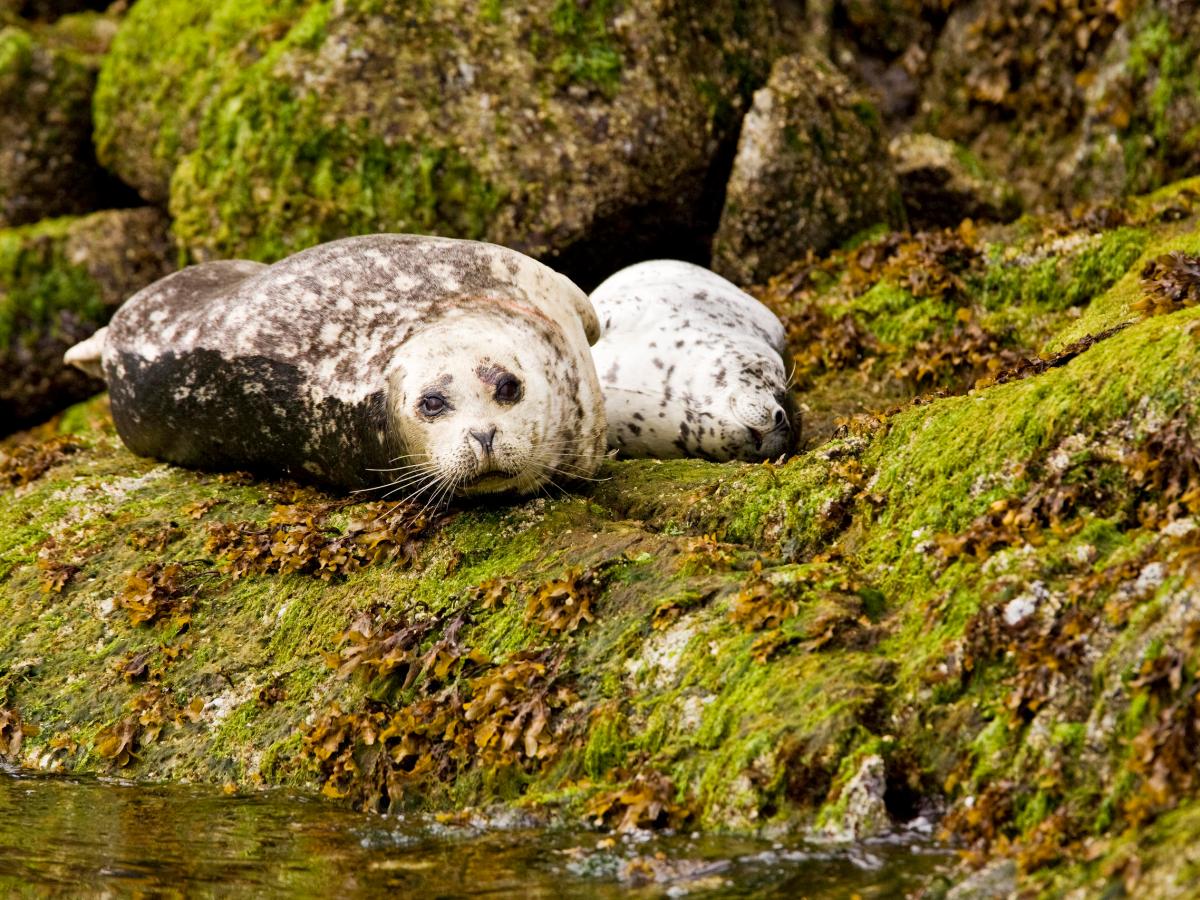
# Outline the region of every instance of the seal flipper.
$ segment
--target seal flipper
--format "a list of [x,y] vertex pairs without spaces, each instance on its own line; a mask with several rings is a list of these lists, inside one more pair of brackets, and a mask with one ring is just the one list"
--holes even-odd
[[72,365],[95,378],[103,380],[103,354],[105,339],[108,331],[108,327],[102,327],[87,339],[72,346],[66,353],[63,360],[65,365]]

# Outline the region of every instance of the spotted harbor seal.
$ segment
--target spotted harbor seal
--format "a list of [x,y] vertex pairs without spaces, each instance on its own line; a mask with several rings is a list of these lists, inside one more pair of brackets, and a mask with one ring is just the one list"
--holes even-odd
[[598,337],[598,322],[586,295],[561,274],[517,252],[491,244],[424,236],[381,234],[348,238],[310,248],[269,266],[247,261],[218,261],[186,268],[136,293],[118,310],[107,327],[66,353],[66,362],[103,374],[110,391],[113,418],[121,438],[133,452],[186,466],[211,470],[250,469],[300,477],[347,489],[388,487],[392,493],[436,498],[503,491],[532,493],[554,479],[592,476],[606,452],[603,401],[587,345]]
[[784,327],[767,308],[727,280],[700,266],[676,260],[655,260],[636,264],[617,272],[595,289],[590,298],[601,321],[601,338],[594,344],[593,355],[604,393],[610,446],[629,456],[662,458],[694,456],[717,461],[774,459],[791,450],[800,425],[788,398]]

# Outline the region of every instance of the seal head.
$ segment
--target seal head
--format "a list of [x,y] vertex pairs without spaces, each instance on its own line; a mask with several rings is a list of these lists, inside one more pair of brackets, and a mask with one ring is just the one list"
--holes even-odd
[[694,456],[718,461],[735,460],[759,461],[778,458],[794,448],[800,423],[789,397],[784,327],[762,304],[710,270],[679,260],[654,260],[633,265],[608,278],[590,296],[601,322],[602,336],[592,349],[605,398],[609,443],[624,455],[664,458]]

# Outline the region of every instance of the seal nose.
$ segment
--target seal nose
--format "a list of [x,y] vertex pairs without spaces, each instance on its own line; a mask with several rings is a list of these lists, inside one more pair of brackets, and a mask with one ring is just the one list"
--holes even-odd
[[493,450],[493,440],[497,430],[496,426],[492,426],[488,432],[472,430],[469,433],[480,445],[486,455],[491,455]]

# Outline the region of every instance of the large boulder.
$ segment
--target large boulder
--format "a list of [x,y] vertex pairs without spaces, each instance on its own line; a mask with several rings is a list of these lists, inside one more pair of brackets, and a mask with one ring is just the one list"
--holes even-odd
[[[452,2],[424,5],[303,0],[280,4],[218,0],[144,0],[131,9],[103,67],[97,98],[97,141],[102,160],[151,201],[169,201],[179,242],[198,259],[229,255],[271,260],[308,245],[343,235],[381,230],[431,232],[497,241],[541,257],[606,252],[631,254],[630,246],[672,242],[685,254],[716,217],[704,198],[749,92],[767,74],[774,16],[765,1],[663,4],[646,0],[620,4],[542,0],[522,6]],[[603,259],[596,274],[618,267],[619,260]]]
[[154,208],[99,212],[82,218],[63,218],[0,232],[0,434],[37,421],[55,411],[99,391],[104,385],[62,364],[63,351],[107,322],[113,311],[135,291],[171,271],[174,254],[170,244],[166,217]]
[[91,141],[92,128],[91,103],[96,74],[95,60],[64,42],[40,33],[35,35],[18,26],[0,27],[0,227],[27,224],[47,217],[81,213],[96,209],[113,197],[114,183],[98,166]]
[[793,55],[777,60],[767,85],[754,95],[753,106],[744,121],[713,251],[713,269],[743,285],[763,281],[806,251],[822,252],[869,226],[902,221],[902,206],[876,110],[865,96],[857,92],[827,61],[811,55]]

